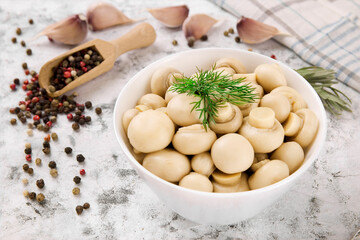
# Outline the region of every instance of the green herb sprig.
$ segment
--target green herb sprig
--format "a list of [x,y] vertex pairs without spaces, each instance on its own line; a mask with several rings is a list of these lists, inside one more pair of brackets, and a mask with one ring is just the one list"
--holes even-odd
[[192,111],[196,110],[200,112],[200,118],[205,129],[206,129],[211,122],[215,122],[215,117],[217,116],[219,108],[224,106],[226,102],[236,105],[240,105],[248,103],[253,103],[257,97],[257,94],[253,92],[255,88],[251,87],[249,83],[243,83],[244,78],[234,79],[229,75],[225,75],[220,72],[215,72],[214,67],[210,70],[203,71],[198,69],[198,72],[194,75],[190,77],[178,78],[174,78],[177,80],[172,85],[170,89],[171,91],[181,93],[186,93],[191,96],[199,97],[199,101],[192,102],[193,106]]
[[306,79],[314,89],[317,93],[321,99],[323,103],[325,108],[330,112],[335,115],[341,115],[342,111],[346,111],[351,112],[351,101],[344,93],[337,89],[332,86],[338,83],[335,79],[335,74],[334,70],[321,68],[321,67],[312,66],[310,67],[306,67],[295,70]]

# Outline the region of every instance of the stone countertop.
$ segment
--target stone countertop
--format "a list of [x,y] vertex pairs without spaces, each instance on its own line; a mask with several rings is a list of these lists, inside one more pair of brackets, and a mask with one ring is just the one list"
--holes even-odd
[[[35,130],[31,137],[26,134],[26,126],[18,122],[16,126],[11,126],[9,122],[13,116],[8,111],[26,96],[20,87],[16,92],[10,91],[9,85],[15,77],[26,79],[20,64],[27,62],[30,68],[38,71],[44,62],[69,49],[70,47],[49,42],[45,36],[34,41],[29,41],[33,36],[46,26],[72,14],[85,13],[90,2],[85,0],[69,1],[40,1],[3,0],[0,4],[0,78],[3,84],[0,89],[0,119],[1,123],[0,142],[0,239],[279,239],[350,239],[360,227],[360,164],[359,159],[360,135],[359,131],[360,107],[360,94],[339,83],[338,87],[353,100],[352,113],[345,112],[339,118],[328,114],[328,134],[325,146],[312,168],[304,174],[300,181],[276,203],[255,217],[237,224],[224,226],[196,224],[185,219],[167,208],[151,191],[138,176],[127,161],[116,140],[113,129],[112,116],[115,101],[124,84],[140,70],[152,62],[170,54],[189,49],[180,29],[167,29],[148,14],[145,8],[167,6],[175,3],[163,0],[133,1],[117,1],[112,2],[127,15],[135,19],[145,18],[157,30],[157,41],[148,48],[130,52],[119,57],[111,71],[77,89],[77,102],[93,101],[93,110],[85,110],[92,118],[91,124],[81,128],[79,132],[74,132],[64,114],[59,116],[51,131],[58,134],[60,140],[51,142],[51,155],[46,157],[41,150],[45,133]],[[307,65],[291,51],[271,40],[257,45],[236,44],[233,37],[223,37],[223,31],[235,25],[236,19],[206,0],[195,1],[181,1],[189,6],[190,14],[202,12],[224,21],[208,33],[209,41],[196,43],[194,48],[215,47],[226,47],[240,49],[251,48],[256,52],[269,56],[275,54],[277,59],[296,69]],[[112,28],[99,32],[89,32],[87,40],[98,38],[108,40],[116,38],[130,30],[136,23]],[[24,145],[27,141],[32,144],[33,158],[40,157],[43,162],[42,166],[31,165],[34,169],[33,177],[24,173],[21,167],[25,162]],[[43,205],[24,198],[22,192],[26,190],[45,193],[46,201]],[[71,190],[75,185],[72,180],[82,167],[87,171],[80,184],[81,194],[75,197]],[[47,164],[51,160],[56,161],[59,174],[57,178],[51,178]],[[91,207],[78,217],[75,211],[75,206],[89,201]],[[17,27],[21,27],[23,31],[16,44],[10,43]],[[23,47],[18,43],[24,39],[34,55],[27,56]],[[43,177],[46,187],[39,191],[34,182]],[[76,163],[75,156],[80,153],[87,158],[83,164]],[[63,152],[66,146],[73,147],[73,154],[68,156]],[[101,107],[104,111],[99,117],[95,114],[94,107]],[[22,178],[28,178],[30,184],[23,186]],[[177,47],[170,43],[175,39],[180,43]],[[34,25],[29,25],[28,18],[34,19]]]

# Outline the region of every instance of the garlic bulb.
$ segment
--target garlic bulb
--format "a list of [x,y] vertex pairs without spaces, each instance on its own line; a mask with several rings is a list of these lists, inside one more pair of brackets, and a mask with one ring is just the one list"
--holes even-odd
[[195,40],[199,39],[206,34],[217,21],[217,20],[205,14],[196,14],[190,16],[185,20],[183,24],[183,28],[182,28],[186,38],[188,39],[190,38],[194,38]]
[[117,25],[131,23],[135,21],[129,18],[120,11],[114,6],[110,4],[103,2],[98,2],[93,4],[88,8],[87,14],[87,18],[89,25],[90,30],[91,30],[95,31],[104,29]]
[[180,27],[188,16],[189,12],[189,8],[185,5],[180,5],[182,6],[175,6],[171,7],[159,8],[148,9],[148,12],[155,18],[166,26],[170,28],[173,28]]
[[41,32],[34,37],[36,38],[45,35],[51,39],[66,44],[73,45],[81,43],[86,37],[88,29],[87,24],[86,17],[82,14],[76,14],[60,21],[47,27]]
[[237,28],[238,34],[241,40],[242,41],[246,43],[253,44],[260,43],[265,41],[277,35],[289,35],[289,34],[281,32],[276,28],[272,26],[263,23],[250,18],[242,17],[241,18],[237,24]]

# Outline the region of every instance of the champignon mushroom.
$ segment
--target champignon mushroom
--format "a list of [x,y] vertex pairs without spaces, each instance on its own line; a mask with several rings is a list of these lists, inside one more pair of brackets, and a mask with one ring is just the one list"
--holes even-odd
[[239,181],[232,185],[229,185],[221,184],[215,181],[211,182],[213,183],[213,186],[214,192],[220,193],[224,193],[241,192],[250,190],[248,183],[248,175],[244,172],[242,172]]
[[194,172],[192,172],[182,178],[179,183],[179,186],[195,190],[206,192],[213,192],[213,186],[210,180],[205,176],[201,174]]
[[141,105],[145,105],[150,107],[151,108],[155,110],[155,109],[163,107],[166,107],[166,103],[164,99],[160,96],[156,94],[151,93],[143,95],[140,99],[139,99],[137,104]]
[[240,182],[240,178],[242,173],[240,172],[232,174],[228,174],[224,173],[217,169],[212,173],[212,177],[214,180],[216,182],[220,184],[229,185],[233,185],[239,182]]
[[289,176],[289,169],[287,165],[287,164],[282,161],[278,160],[272,160],[267,163],[258,169],[255,173],[250,176],[248,180],[249,186],[251,190],[262,188],[270,185],[280,181],[285,178]]
[[178,78],[184,77],[182,75],[177,69],[169,67],[163,67],[165,68],[160,68],[156,70],[153,74],[151,78],[151,92],[158,95],[164,98],[166,90],[170,87],[169,86],[175,81],[175,77]]
[[143,166],[148,170],[157,176],[167,181],[175,183],[179,181],[190,172],[191,168],[190,167],[190,162],[188,158],[184,155],[172,149],[167,149],[162,150],[150,153],[146,155],[143,161]]
[[192,157],[191,162],[191,166],[194,171],[201,174],[205,175],[205,176],[209,177],[215,169],[215,167],[210,154],[209,152],[202,152],[204,153],[197,154]]
[[244,104],[238,106],[242,113],[243,117],[244,117],[248,116],[251,110],[258,107],[260,100],[262,97],[264,93],[264,92],[263,88],[259,85],[253,82],[249,82],[245,81],[241,84],[249,84],[250,87],[254,88],[254,89],[253,93],[256,94],[256,98],[254,103],[250,103]]
[[304,108],[295,112],[302,120],[303,124],[302,127],[296,135],[289,140],[299,143],[302,148],[305,148],[310,145],[311,141],[312,142],[316,135],[318,128],[319,122],[314,112],[309,109]]
[[144,105],[136,105],[135,108],[137,110],[140,112],[142,112],[152,109],[150,106]]
[[284,132],[285,132],[285,136],[291,137],[297,134],[302,127],[303,123],[301,118],[297,115],[294,113],[290,112],[290,113],[287,119],[283,124]]
[[257,81],[264,89],[266,92],[270,92],[274,89],[280,86],[286,86],[287,82],[283,73],[278,64],[262,64],[258,66],[257,66],[254,72],[255,72]]
[[239,108],[236,106],[229,103],[225,103],[222,107],[218,108],[218,112],[216,117],[214,117],[215,123],[214,122],[210,122],[209,126],[215,133],[220,134],[233,133],[238,131],[242,123],[242,118],[243,120],[242,114]]
[[131,121],[139,112],[137,109],[131,109],[127,110],[123,115],[122,120],[122,125],[125,133],[127,133],[127,130],[129,125]]
[[132,148],[132,154],[137,161],[141,164],[142,164],[143,160],[146,155],[146,154],[139,151],[134,148]]
[[212,145],[215,141],[217,137],[215,133],[210,129],[206,130],[202,124],[195,124],[193,125],[179,128],[173,138],[172,143],[175,149],[181,153],[188,155],[193,155],[208,151],[209,151]]
[[268,107],[272,109],[274,111],[276,119],[281,123],[285,121],[288,117],[291,109],[291,106],[287,98],[283,95],[279,93],[275,93],[271,92],[273,93],[267,94],[261,99],[259,106],[262,107]]
[[226,67],[232,68],[236,73],[246,73],[246,69],[242,62],[237,59],[233,58],[222,58],[215,62],[215,69]]
[[247,74],[234,74],[232,77],[232,79],[237,79],[244,78],[244,80],[242,81],[249,82],[250,82],[254,84],[258,84],[256,80],[256,74],[254,73],[249,73]]
[[200,112],[196,110],[192,111],[193,105],[194,107],[193,102],[195,102],[199,101],[199,98],[194,96],[190,96],[186,94],[179,94],[171,99],[168,104],[167,106],[168,110],[168,114],[175,124],[179,125],[180,126],[188,126],[194,124],[201,123],[200,118]]
[[297,170],[302,164],[304,160],[304,152],[301,146],[296,142],[285,142],[287,143],[283,143],[278,149],[277,148],[271,156],[271,159],[275,159],[280,160],[284,162],[288,165],[290,173],[291,174]]
[[307,104],[301,94],[299,93],[294,89],[290,87],[286,86],[281,86],[272,90],[271,93],[279,93],[287,97],[291,105],[291,110],[292,112],[296,112],[298,110],[303,108],[307,108]]
[[176,96],[180,94],[181,93],[179,93],[175,91],[170,90],[171,87],[169,87],[166,92],[165,95],[165,101],[167,105],[171,99]]
[[269,108],[264,107],[260,107],[252,110],[248,117],[244,118],[243,123],[239,131],[239,133],[247,139],[251,144],[255,152],[260,153],[267,153],[271,152],[277,148],[281,145],[284,139],[284,131],[282,126],[276,118],[275,120],[275,114],[273,110]]
[[151,110],[147,110],[136,115],[131,121],[128,127],[127,134],[131,145],[136,149],[142,152],[147,153],[157,151],[163,149],[169,145],[174,135],[175,127],[173,123],[169,117],[164,113],[160,111]]
[[231,174],[245,171],[250,167],[253,161],[254,157],[254,150],[253,148],[247,139],[240,135],[235,133],[230,133],[222,136],[215,141],[211,149],[211,156],[216,167],[224,173]]
[[265,160],[261,160],[257,162],[252,164],[251,167],[250,167],[253,172],[255,172],[261,167],[270,161],[269,159],[263,159]]
[[217,68],[213,71],[216,72],[217,72],[221,74],[222,75],[226,75],[233,76],[231,75],[235,74],[235,70],[233,68],[227,67],[219,67],[221,68]]
[[258,162],[269,158],[269,155],[266,153],[255,153],[255,154],[254,158],[255,156],[254,162]]

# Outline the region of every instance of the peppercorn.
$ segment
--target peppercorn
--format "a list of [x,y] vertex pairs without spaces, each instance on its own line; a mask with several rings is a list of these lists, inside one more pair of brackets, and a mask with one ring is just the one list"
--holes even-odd
[[[26,47],[26,45],[25,41],[22,40],[20,43],[22,47]],[[27,54],[30,55],[32,54]],[[30,51],[31,51],[31,50],[30,49]]]
[[173,46],[177,46],[178,44],[177,40],[173,40],[172,43]]
[[79,176],[75,176],[73,179],[73,181],[77,184],[79,184],[81,182],[81,178]]
[[229,32],[228,31],[224,31],[223,35],[224,33],[224,36],[229,36]]
[[11,125],[15,125],[17,121],[15,118],[12,118],[10,121]]
[[75,195],[79,195],[80,193],[80,189],[78,187],[74,187],[76,188],[73,188],[72,193]]
[[[22,116],[20,119],[20,120],[22,123],[26,123],[26,121],[27,121],[25,116]],[[30,132],[31,134],[28,133],[29,136],[32,136],[32,131]]]
[[102,113],[102,109],[99,107],[98,106],[95,110],[96,114],[100,115]]
[[44,125],[43,131],[46,132],[48,132],[50,129],[51,128],[47,125]]
[[86,124],[85,123],[85,119],[84,118],[80,118],[79,120],[79,124],[82,125]]
[[36,197],[36,193],[34,192],[30,192],[29,194],[29,198],[32,200],[34,200]]
[[54,161],[50,161],[48,165],[51,169],[57,168],[56,167],[56,162]]
[[46,141],[43,142],[43,147],[46,148],[50,148],[50,143]]
[[42,179],[40,179],[36,181],[37,188],[38,186],[41,190],[43,188],[45,184],[44,185],[44,180]]
[[50,152],[50,148],[43,148],[42,150],[44,154],[49,154]]
[[[56,116],[52,116],[51,115],[50,120],[52,126],[52,123],[55,123],[57,121],[57,117]],[[59,109],[60,111],[60,108]]]
[[80,171],[80,175],[85,175],[86,173],[84,169],[81,169]]
[[82,162],[86,159],[85,158],[82,154],[78,154],[76,157],[76,159],[78,162]]
[[83,206],[84,209],[86,209],[90,208],[90,204],[88,203],[84,203]]
[[273,53],[270,57],[276,60],[276,57]]
[[32,50],[31,49],[27,49],[26,52],[26,54],[30,56],[31,54],[32,56]]
[[78,130],[80,126],[79,125],[79,124],[75,122],[75,123],[72,124],[73,131],[74,130]]
[[208,36],[207,35],[203,35],[200,39],[202,40],[200,41],[207,41],[208,40]]
[[[50,134],[48,134],[44,137],[44,141],[49,143],[51,139],[50,136]],[[46,146],[49,147],[50,147],[50,145]]]
[[33,174],[33,168],[28,168],[27,173],[31,175]]
[[16,30],[16,34],[19,35],[21,35],[22,31],[21,32],[21,28],[17,28]]
[[29,19],[29,22],[28,20],[29,24],[33,24],[34,23],[33,19]]
[[28,171],[29,167],[29,165],[28,164],[24,164],[22,167],[25,172]]
[[80,116],[79,115],[75,115],[73,118],[74,121],[78,123],[80,119]]
[[50,175],[53,177],[57,177],[58,173],[59,172],[55,169],[50,169]]
[[32,150],[31,148],[25,148],[24,152],[26,153],[24,154],[31,154]]
[[48,88],[51,93],[55,92],[56,90],[56,88],[52,85],[50,85],[49,88]]
[[240,43],[241,41],[240,37],[238,36],[236,37],[235,38],[235,42]]
[[83,210],[83,206],[79,205],[77,206],[76,207],[76,211],[78,215],[82,214]]
[[85,103],[85,107],[88,109],[90,109],[92,106],[92,102],[90,101],[86,101]]
[[72,152],[72,148],[70,147],[65,147],[65,149],[64,150],[66,154],[71,154]]
[[39,131],[43,131],[44,129],[44,124],[43,126],[40,122],[38,125],[37,123],[37,128]]
[[36,158],[35,160],[35,164],[39,166],[40,164],[41,166],[41,159],[40,158]]
[[25,143],[25,148],[31,148],[31,143]]
[[32,158],[30,154],[27,154],[25,158],[27,160],[25,161],[31,162]]
[[15,83],[13,84],[20,85],[20,81],[19,78],[16,78],[12,81]]
[[39,203],[44,201],[45,197],[42,193],[38,193],[40,194],[37,194],[36,199]]
[[28,179],[27,178],[23,178],[22,181],[23,184],[26,185],[28,184]]
[[23,191],[23,196],[25,197],[29,197],[29,192],[26,190]]
[[90,116],[86,116],[85,118],[85,122],[91,122],[91,117]]
[[59,140],[58,139],[58,137],[57,133],[53,132],[52,134],[51,132],[51,138],[55,141]]
[[229,28],[228,31],[231,35],[232,34],[234,33],[234,29],[233,28]]
[[11,39],[12,43],[16,43],[17,41],[16,37],[14,37]]
[[195,38],[191,37],[188,39],[188,45],[189,47],[193,47],[195,42]]

